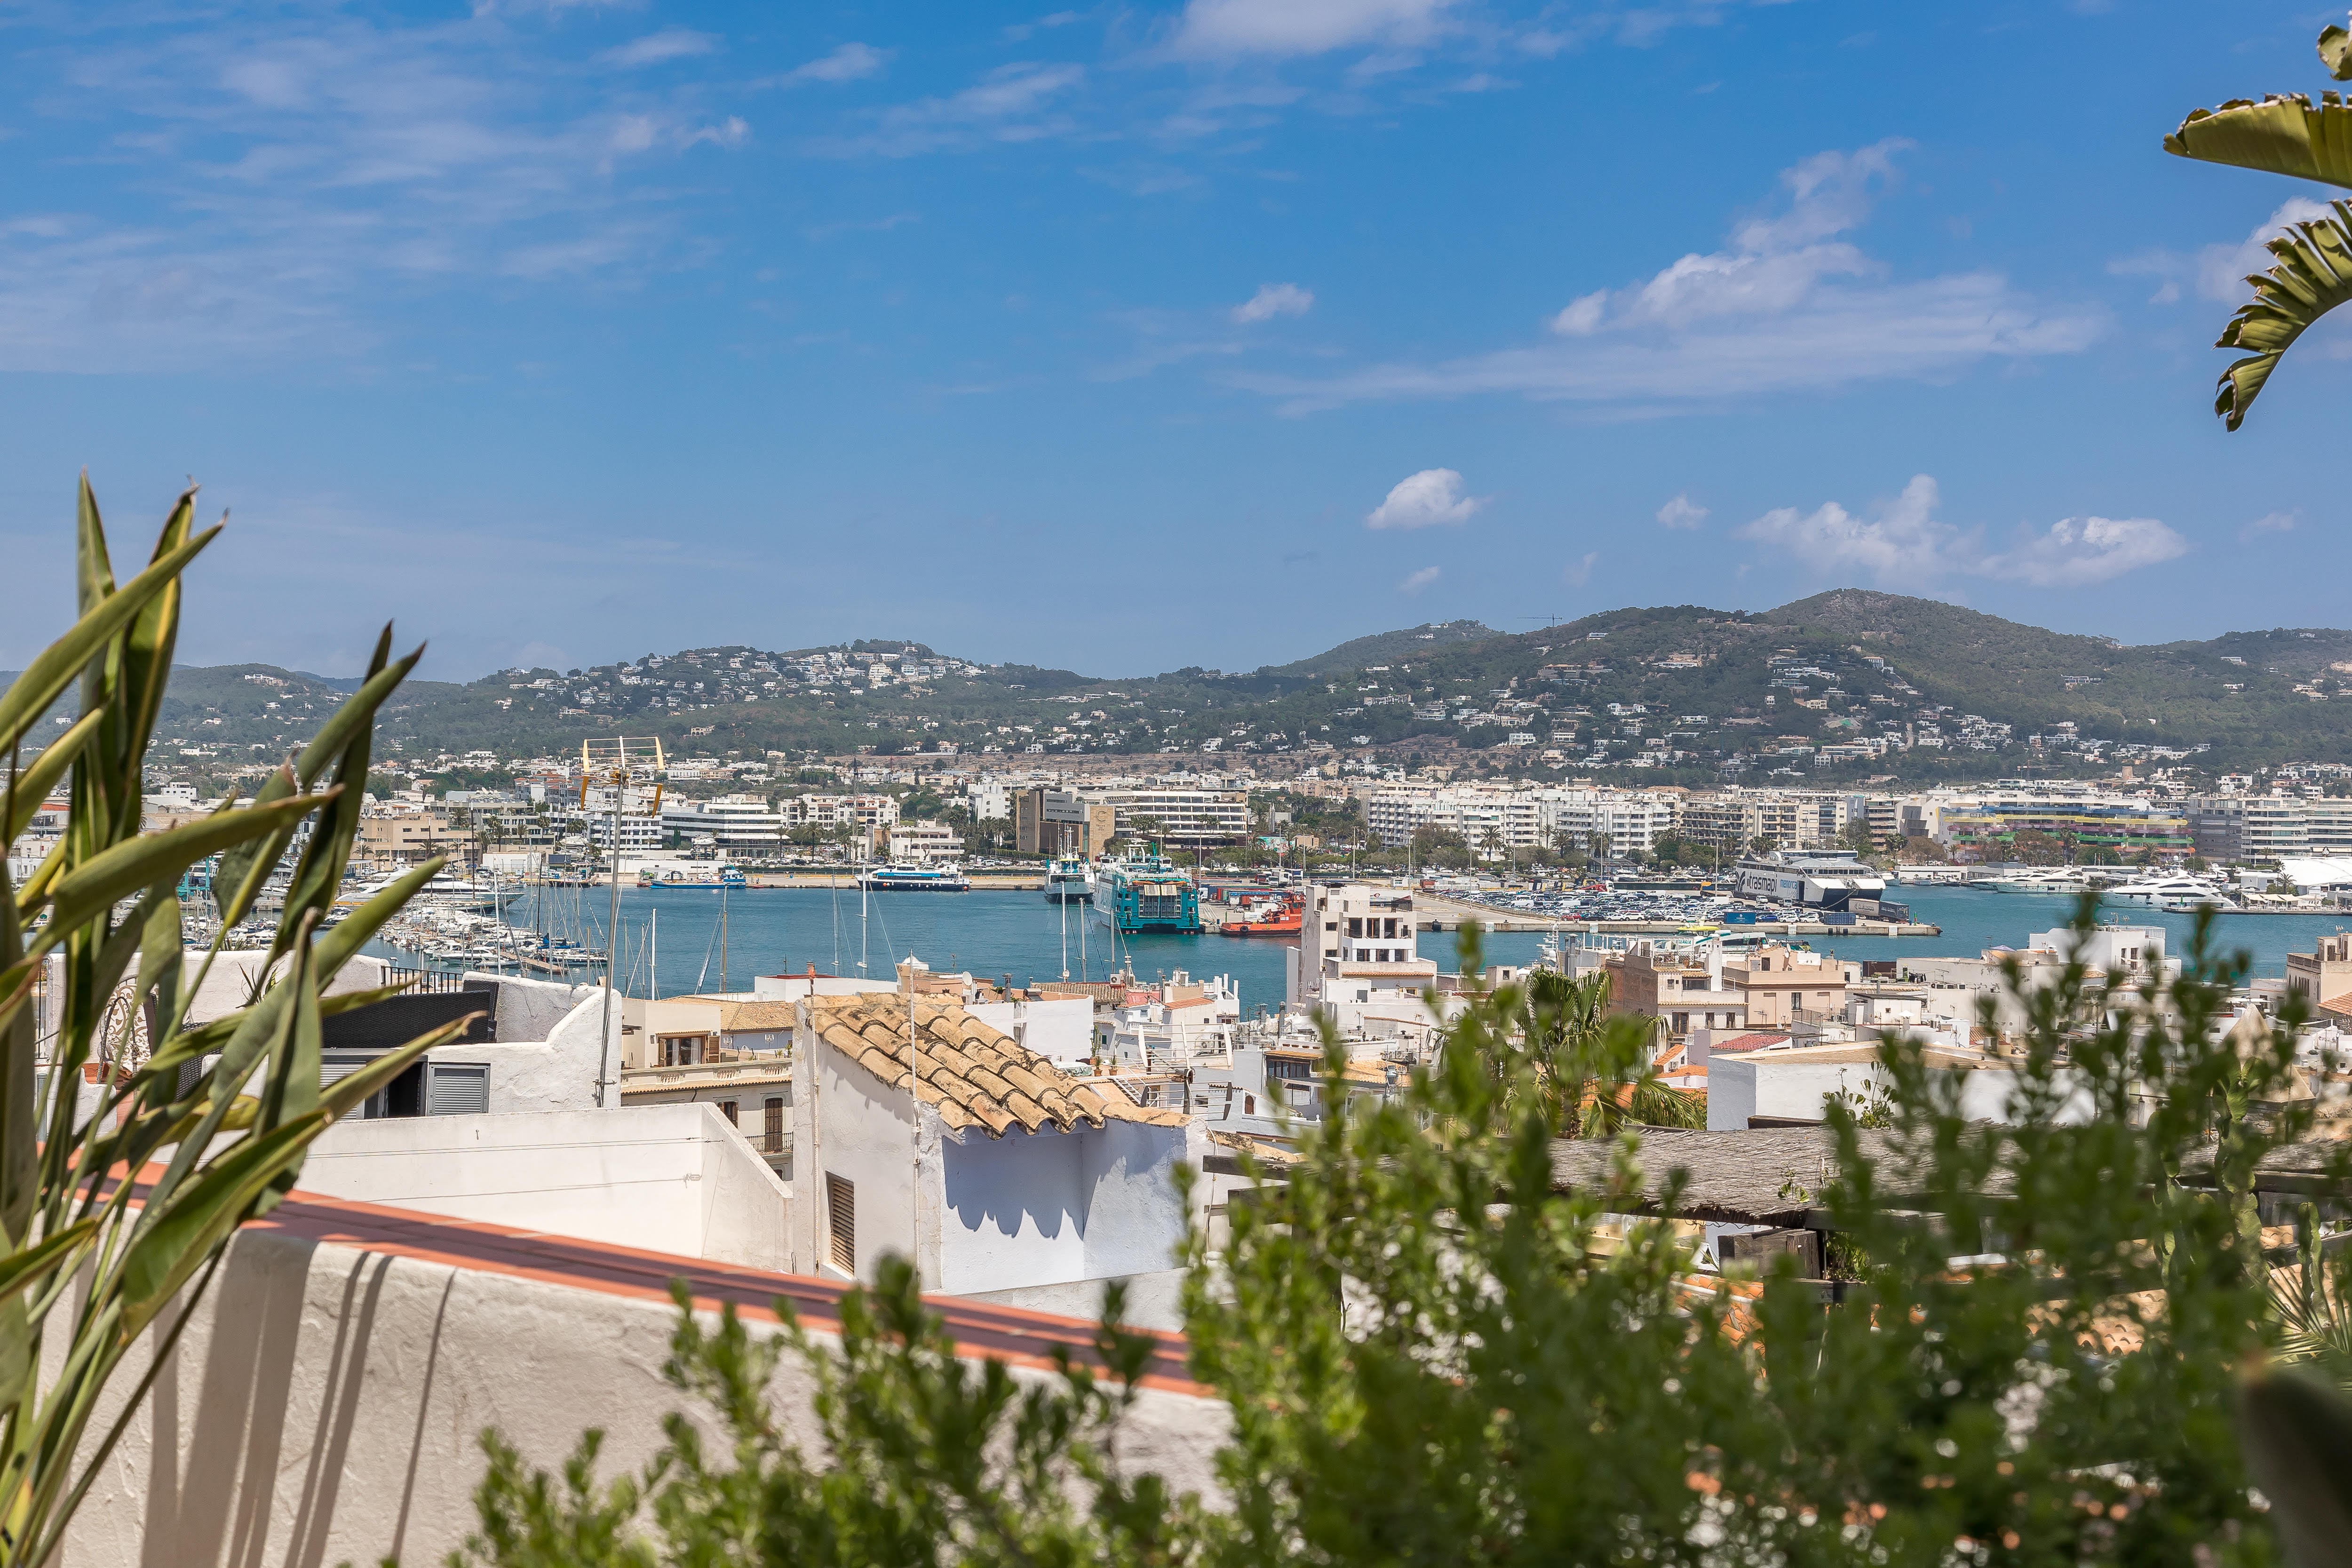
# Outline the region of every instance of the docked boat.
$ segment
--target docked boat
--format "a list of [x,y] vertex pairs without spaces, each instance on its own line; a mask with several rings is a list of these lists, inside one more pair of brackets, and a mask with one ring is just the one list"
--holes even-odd
[[2105,894],[2106,901],[2113,905],[2189,910],[2206,903],[2223,909],[2235,907],[2235,901],[2226,892],[2208,881],[2183,874],[2158,876],[2118,885]]
[[1093,890],[1093,879],[1090,866],[1084,858],[1055,859],[1050,863],[1045,879],[1045,894],[1046,901],[1056,904],[1089,902]]
[[1097,867],[1091,903],[1094,918],[1124,934],[1158,933],[1198,934],[1202,931],[1197,886],[1186,872],[1169,862],[1154,849],[1137,857],[1106,861]]
[[961,892],[969,891],[970,881],[954,868],[918,863],[894,862],[862,869],[856,879],[859,888],[867,891],[910,891]]
[[1229,937],[1265,937],[1295,936],[1302,932],[1304,900],[1297,895],[1291,895],[1271,903],[1245,908],[1218,927],[1219,934]]
[[2088,890],[2092,884],[2086,877],[2062,871],[2051,870],[2024,872],[2012,875],[1975,880],[1971,885],[1978,889],[2005,893],[2074,895]]

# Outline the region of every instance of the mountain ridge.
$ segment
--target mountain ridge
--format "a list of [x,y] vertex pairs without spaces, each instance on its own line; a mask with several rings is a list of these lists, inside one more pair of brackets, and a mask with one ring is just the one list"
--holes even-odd
[[[569,672],[509,669],[469,682],[410,682],[385,709],[383,730],[388,757],[561,755],[609,728],[660,735],[673,750],[831,755],[939,750],[1019,758],[1096,754],[1210,756],[1371,752],[1398,763],[1471,758],[1570,772],[1637,765],[1654,780],[1885,773],[1919,778],[2108,767],[2141,757],[2216,769],[2300,761],[2352,763],[2352,630],[2281,627],[2151,645],[2048,630],[1942,602],[1847,587],[1753,613],[1696,605],[1627,606],[1518,634],[1464,619],[1369,635],[1291,663],[1234,673],[1194,668],[1120,680],[1037,666],[979,664],[894,638],[776,652],[729,644]],[[298,742],[354,683],[263,664],[178,668],[158,733],[194,762],[249,761]]]

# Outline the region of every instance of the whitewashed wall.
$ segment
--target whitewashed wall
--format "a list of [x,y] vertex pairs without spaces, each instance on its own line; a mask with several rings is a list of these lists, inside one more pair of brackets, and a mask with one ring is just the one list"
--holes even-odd
[[712,1105],[688,1103],[601,1111],[442,1116],[341,1121],[323,1133],[306,1160],[299,1183],[303,1191],[657,1251],[779,1269],[790,1267],[789,1189]]

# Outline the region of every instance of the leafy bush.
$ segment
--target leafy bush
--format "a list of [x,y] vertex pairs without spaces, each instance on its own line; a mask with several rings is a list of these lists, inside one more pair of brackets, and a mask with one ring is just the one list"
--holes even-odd
[[[1632,1087],[1647,1067],[1612,1030],[1556,1027],[1575,997],[1503,986],[1468,1005],[1407,1094],[1300,1127],[1297,1164],[1265,1173],[1254,1203],[1231,1205],[1223,1247],[1192,1237],[1186,1307],[1193,1369],[1232,1414],[1216,1509],[1119,1475],[1111,1450],[1133,1354],[1107,1325],[1095,1350],[1114,1381],[1082,1371],[1016,1396],[1003,1370],[961,1365],[899,1264],[877,1293],[852,1292],[838,1354],[790,1329],[782,1347],[754,1348],[730,1317],[711,1336],[682,1320],[672,1378],[719,1414],[735,1444],[730,1466],[712,1467],[682,1419],[642,1482],[593,1489],[587,1446],[561,1489],[496,1440],[472,1561],[520,1568],[593,1529],[610,1551],[578,1562],[1101,1563],[2259,1563],[2275,1560],[2268,1518],[2249,1487],[2231,1411],[2236,1367],[2279,1336],[2252,1187],[2256,1163],[2307,1129],[2288,1017],[2251,1043],[2223,1032],[2246,960],[2216,957],[2203,922],[2178,983],[2111,990],[2081,965],[2025,994],[2011,1125],[1969,1121],[1957,1073],[1936,1071],[1916,1040],[1884,1047],[1890,1093],[1864,1128],[1849,1105],[1828,1108],[1833,1154],[1788,1179],[1835,1234],[1843,1283],[1695,1271],[1691,1227],[1674,1221],[1677,1183],[1650,1218],[1631,1130],[1600,1183],[1568,1191],[1554,1171],[1567,1084]],[[814,1368],[830,1468],[819,1469],[777,1437],[761,1387],[780,1348]],[[1465,970],[1479,964],[1476,931],[1464,932]]]

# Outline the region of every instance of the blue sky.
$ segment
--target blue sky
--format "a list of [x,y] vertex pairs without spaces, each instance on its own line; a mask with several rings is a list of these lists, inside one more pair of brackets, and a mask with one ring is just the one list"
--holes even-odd
[[16,666],[65,621],[72,476],[87,465],[119,534],[145,534],[187,475],[232,527],[195,574],[183,657],[351,671],[385,616],[435,646],[425,674],[463,679],[519,660],[567,666],[721,641],[788,647],[867,635],[1108,673],[1282,661],[1368,631],[1463,616],[1510,629],[1631,603],[1761,608],[1837,584],[1933,594],[2019,619],[2145,642],[2253,626],[2337,624],[2349,557],[2336,465],[2352,336],[2315,333],[2233,437],[2209,412],[2217,335],[2265,228],[2324,192],[2164,156],[2159,139],[2192,106],[2326,85],[2311,46],[2327,11],[2271,4],[1510,4],[1480,0],[1175,0],[1055,12],[992,5],[40,5],[8,9],[0,227],[0,543],[10,564],[0,664]]

